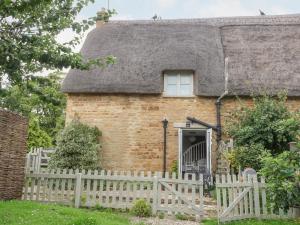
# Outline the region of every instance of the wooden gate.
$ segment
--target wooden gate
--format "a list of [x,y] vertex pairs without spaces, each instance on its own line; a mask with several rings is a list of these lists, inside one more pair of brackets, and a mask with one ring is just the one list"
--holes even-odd
[[201,174],[199,180],[195,180],[195,174],[185,174],[184,179],[176,179],[173,174],[172,178],[168,178],[168,172],[164,178],[159,174],[157,178],[157,196],[156,200],[157,202],[153,204],[154,208],[154,213],[156,210],[170,212],[191,214],[201,218],[204,215],[203,210],[203,177]]
[[250,218],[261,218],[268,215],[266,204],[266,194],[264,178],[261,178],[261,182],[258,183],[257,176],[244,176],[228,175],[227,176],[223,175],[221,177],[217,176],[216,177],[217,198],[218,218],[220,222],[230,221],[234,220]]
[[267,197],[265,180],[262,176],[259,183],[257,176],[239,176],[233,175],[227,174],[229,175],[216,176],[217,205],[218,217],[218,221],[221,222],[244,219],[250,218],[265,219],[275,218],[282,217],[286,218],[291,216],[293,210],[291,210],[286,214],[281,210],[276,214],[271,207],[267,207]]

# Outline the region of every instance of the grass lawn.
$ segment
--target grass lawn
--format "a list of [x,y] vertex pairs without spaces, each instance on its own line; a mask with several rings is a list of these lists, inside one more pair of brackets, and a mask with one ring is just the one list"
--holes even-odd
[[[239,220],[241,221],[237,221],[224,223],[226,225],[300,225],[300,220],[263,220]],[[205,225],[218,225],[217,220],[204,220],[203,223]]]
[[130,223],[128,218],[124,215],[105,211],[101,211],[82,209],[77,209],[58,205],[50,204],[43,204],[34,202],[24,201],[8,201],[6,202],[0,201],[0,224],[3,225],[129,225]]

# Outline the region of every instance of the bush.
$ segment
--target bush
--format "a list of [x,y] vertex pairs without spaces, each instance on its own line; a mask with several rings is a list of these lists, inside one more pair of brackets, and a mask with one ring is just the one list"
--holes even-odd
[[237,146],[250,146],[259,144],[272,153],[272,155],[277,155],[289,149],[288,142],[296,141],[299,134],[299,127],[300,125],[299,114],[290,112],[285,104],[287,97],[285,93],[281,93],[275,98],[266,95],[259,97],[253,99],[254,103],[253,107],[245,107],[235,111],[232,114],[226,122],[226,129],[229,136],[233,138]]
[[260,173],[266,178],[268,190],[269,195],[268,195],[270,202],[274,203],[274,207],[277,211],[280,208],[287,210],[291,207],[300,207],[300,152],[297,153],[293,151],[282,153],[276,157],[271,155],[265,156],[262,160],[263,166]]
[[268,153],[268,149],[267,151],[261,144],[253,144],[249,146],[244,146],[236,147],[225,153],[225,156],[233,169],[238,170],[240,166],[241,168],[242,169],[246,169],[244,168],[250,167],[258,171],[260,170],[262,166],[262,162],[261,161],[263,156]]
[[165,215],[164,213],[160,212],[158,215],[159,220],[160,219],[164,219]]
[[140,199],[136,201],[131,209],[131,213],[135,216],[142,217],[147,217],[151,216],[152,212],[152,210],[150,204],[143,199]]
[[184,214],[178,213],[175,215],[175,218],[178,220],[189,220],[190,218],[190,217]]
[[57,139],[57,147],[56,151],[52,156],[50,162],[50,168],[55,168],[78,169],[97,169],[99,161],[99,155],[100,145],[98,139],[101,133],[96,127],[90,127],[76,120],[71,122],[70,124],[65,127]]

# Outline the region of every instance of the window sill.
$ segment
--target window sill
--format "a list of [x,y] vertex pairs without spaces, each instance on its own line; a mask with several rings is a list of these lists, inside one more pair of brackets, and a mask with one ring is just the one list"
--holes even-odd
[[162,94],[162,97],[167,98],[194,98],[197,96],[193,95],[184,96],[176,95],[168,95]]

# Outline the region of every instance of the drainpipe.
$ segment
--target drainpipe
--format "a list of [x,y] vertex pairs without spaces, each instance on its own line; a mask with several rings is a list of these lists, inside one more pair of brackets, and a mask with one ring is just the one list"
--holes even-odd
[[222,105],[221,101],[228,93],[228,74],[229,76],[228,69],[228,63],[229,61],[227,57],[225,59],[225,90],[221,96],[217,99],[215,104],[216,106],[216,114],[217,126],[216,124],[217,130],[217,143],[219,146],[221,139],[222,141],[222,133],[221,116],[221,105]]
[[167,152],[166,154],[167,148],[167,133],[168,121],[166,118],[161,122],[163,123],[164,135],[164,139],[163,154],[163,176],[165,175],[166,169],[166,156]]

